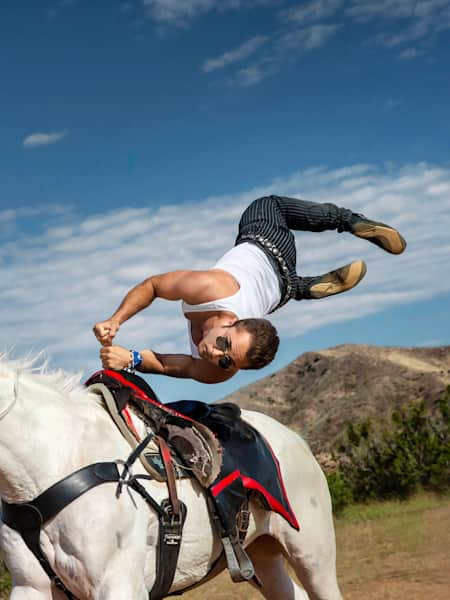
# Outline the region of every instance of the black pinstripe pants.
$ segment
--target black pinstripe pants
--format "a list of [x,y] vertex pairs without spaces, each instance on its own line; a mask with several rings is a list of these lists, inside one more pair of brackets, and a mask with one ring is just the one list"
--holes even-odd
[[293,198],[272,195],[260,198],[252,202],[244,212],[240,220],[238,234],[235,245],[245,242],[253,242],[262,248],[268,256],[279,276],[282,289],[282,300],[280,306],[292,298],[299,300],[304,298],[303,294],[309,278],[301,278],[296,271],[296,252],[295,239],[292,230],[320,232],[325,230],[350,231],[349,223],[353,214],[351,210],[344,208],[340,208],[330,203],[317,203]]

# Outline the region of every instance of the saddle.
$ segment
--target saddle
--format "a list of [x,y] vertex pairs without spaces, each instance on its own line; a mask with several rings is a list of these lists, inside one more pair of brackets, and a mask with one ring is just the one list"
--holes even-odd
[[[180,413],[169,406],[161,403],[156,394],[146,381],[131,372],[103,370],[93,374],[85,383],[93,391],[102,395],[106,405],[114,421],[123,435],[134,449],[142,440],[134,425],[130,412],[136,413],[148,427],[165,439],[187,468],[203,487],[208,487],[218,476],[222,462],[222,449],[215,435],[204,425]],[[149,446],[139,457],[146,470],[157,480],[162,481],[165,477],[165,471],[159,459],[159,449],[151,442]]]
[[[231,577],[235,581],[251,580],[256,577],[250,560],[242,546],[248,525],[247,507],[250,496],[256,495],[262,507],[279,513],[297,531],[299,526],[286,494],[278,462],[269,445],[259,432],[241,418],[240,407],[231,403],[206,404],[202,402],[185,400],[166,404],[162,404],[149,384],[139,376],[126,371],[101,370],[95,373],[85,383],[91,390],[102,394],[113,418],[123,435],[134,448],[143,443],[133,424],[129,410],[137,413],[147,426],[166,441],[174,459],[177,477],[193,476],[207,491],[207,499],[212,517],[221,538]],[[149,474],[157,480],[164,480],[166,471],[160,464],[160,448],[150,447],[140,454],[141,461]]]

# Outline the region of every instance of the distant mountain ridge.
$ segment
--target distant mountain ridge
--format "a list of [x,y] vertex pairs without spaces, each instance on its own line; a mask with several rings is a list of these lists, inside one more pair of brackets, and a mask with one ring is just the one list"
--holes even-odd
[[329,349],[304,353],[280,371],[241,389],[224,399],[238,404],[243,408],[261,411],[274,417],[298,431],[306,438],[315,454],[328,452],[336,438],[350,421],[387,416],[395,409],[412,400],[423,399],[428,406],[442,395],[450,381],[450,346],[407,348],[349,344],[337,346]]

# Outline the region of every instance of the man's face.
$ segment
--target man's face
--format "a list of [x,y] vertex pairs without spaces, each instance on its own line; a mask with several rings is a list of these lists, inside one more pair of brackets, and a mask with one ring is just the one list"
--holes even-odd
[[210,329],[201,340],[198,346],[199,353],[202,358],[226,370],[230,370],[240,369],[246,366],[246,355],[251,345],[252,335],[242,328],[222,326]]

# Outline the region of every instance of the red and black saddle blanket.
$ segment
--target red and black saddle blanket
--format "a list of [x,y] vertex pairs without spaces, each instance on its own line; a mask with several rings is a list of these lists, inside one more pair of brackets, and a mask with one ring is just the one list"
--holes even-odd
[[289,502],[283,481],[278,461],[267,441],[254,427],[241,418],[240,408],[234,403],[219,403],[209,404],[197,401],[183,400],[165,404],[161,403],[151,386],[142,378],[126,371],[103,370],[93,374],[85,385],[102,382],[114,393],[118,410],[123,411],[129,402],[137,399],[140,403],[145,402],[144,410],[151,410],[152,420],[163,433],[167,423],[175,422],[179,426],[183,421],[187,427],[199,423],[210,430],[218,441],[222,450],[222,463],[219,474],[209,487],[215,505],[225,531],[232,531],[236,523],[236,517],[252,491],[258,495],[264,507],[281,515],[294,529],[299,530],[299,524]]

